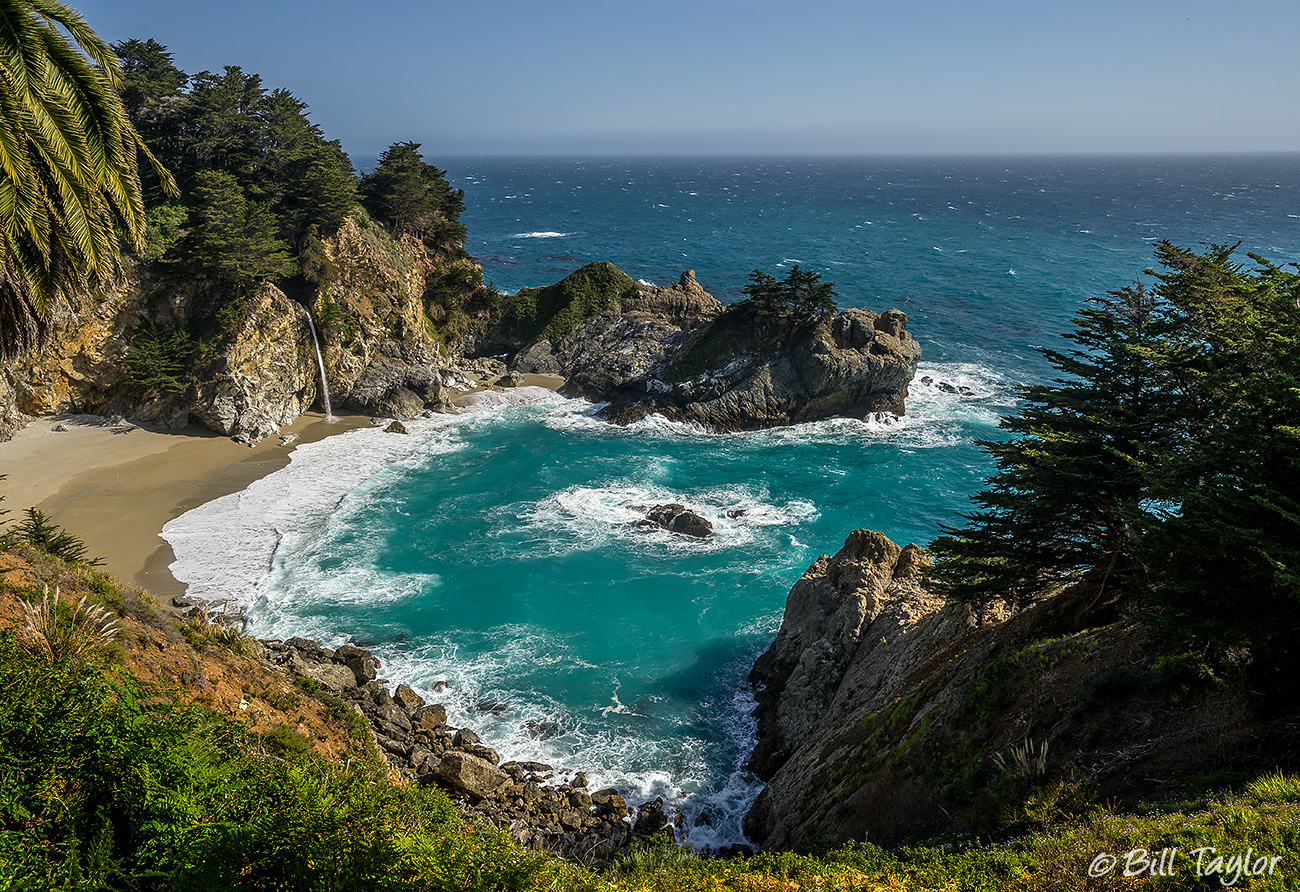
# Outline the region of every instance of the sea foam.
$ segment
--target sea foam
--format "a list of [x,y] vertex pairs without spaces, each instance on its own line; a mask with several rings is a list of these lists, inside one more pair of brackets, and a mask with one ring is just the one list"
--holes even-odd
[[171,545],[175,558],[169,569],[173,576],[187,586],[187,594],[199,600],[254,608],[274,565],[277,551],[301,551],[339,521],[335,512],[350,493],[379,485],[381,477],[392,468],[426,460],[430,455],[462,448],[455,435],[456,426],[493,411],[563,399],[542,388],[524,387],[505,392],[485,392],[465,397],[466,407],[457,413],[407,421],[408,436],[390,434],[377,427],[357,429],[298,446],[290,455],[290,463],[241,491],[213,500],[168,522],[159,535]]

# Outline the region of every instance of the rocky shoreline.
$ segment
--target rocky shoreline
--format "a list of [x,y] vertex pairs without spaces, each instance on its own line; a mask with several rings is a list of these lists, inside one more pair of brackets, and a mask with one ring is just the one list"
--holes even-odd
[[663,834],[674,840],[683,820],[679,809],[666,809],[661,797],[637,807],[628,805],[624,793],[612,787],[590,791],[584,773],[566,771],[538,762],[505,761],[470,728],[449,726],[444,706],[428,702],[410,687],[400,683],[390,693],[389,682],[378,677],[379,661],[368,650],[348,644],[331,650],[307,638],[259,641],[260,659],[293,675],[300,685],[346,701],[366,721],[374,742],[395,773],[409,782],[442,787],[465,817],[477,817],[509,832],[518,842],[536,850],[581,857],[603,857],[628,846]]

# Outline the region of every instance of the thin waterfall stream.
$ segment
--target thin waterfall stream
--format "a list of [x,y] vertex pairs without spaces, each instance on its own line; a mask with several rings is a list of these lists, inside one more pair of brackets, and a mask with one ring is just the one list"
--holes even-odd
[[305,309],[307,313],[319,368],[321,388],[321,399],[327,422],[338,421],[332,410],[330,395],[322,353],[319,340],[313,318],[309,310]]

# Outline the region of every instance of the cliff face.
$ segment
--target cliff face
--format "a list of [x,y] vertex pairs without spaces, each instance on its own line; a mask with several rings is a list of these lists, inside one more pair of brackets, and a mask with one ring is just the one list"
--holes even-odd
[[[76,411],[133,418],[179,429],[192,421],[244,442],[269,436],[320,401],[319,375],[306,306],[316,316],[334,406],[382,416],[409,417],[445,402],[444,381],[448,360],[435,340],[423,304],[426,278],[439,272],[438,265],[413,239],[394,241],[375,226],[364,227],[351,218],[323,243],[328,273],[316,288],[301,288],[296,301],[272,284],[238,294],[209,283],[160,279],[141,269],[124,290],[88,300],[79,317],[57,319],[47,347],[0,371],[0,435],[28,417]],[[163,357],[151,365],[147,357]]]
[[895,309],[882,314],[851,308],[831,317],[766,316],[750,305],[725,307],[700,287],[689,270],[670,288],[640,287],[555,340],[540,340],[519,351],[512,364],[517,371],[562,374],[567,380],[566,393],[609,404],[600,415],[623,425],[655,413],[721,431],[767,428],[840,415],[862,417],[879,412],[904,414],[906,392],[920,357],[920,347],[906,331],[906,315]]
[[1219,680],[1187,668],[1133,620],[1112,615],[1091,625],[1084,619],[1097,587],[1091,580],[1013,616],[947,603],[928,589],[922,570],[929,558],[914,545],[901,549],[880,534],[859,529],[836,555],[821,557],[792,589],[778,637],[753,668],[760,736],[749,767],[768,782],[745,820],[746,834],[765,849],[862,840],[888,845],[944,833],[1013,833],[1081,813],[1095,802],[1126,803],[1178,794],[1192,778],[1228,771],[1257,772],[1300,763],[1293,730],[1300,725],[1300,703],[1256,702],[1243,681]]

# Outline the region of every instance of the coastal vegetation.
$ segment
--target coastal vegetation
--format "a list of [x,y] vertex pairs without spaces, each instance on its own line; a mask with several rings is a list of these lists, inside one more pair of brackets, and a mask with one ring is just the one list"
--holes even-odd
[[[7,616],[0,644],[0,889],[257,889],[572,890],[576,892],[810,890],[918,890],[1203,889],[1234,869],[1208,851],[1282,858],[1269,871],[1241,874],[1258,889],[1291,888],[1298,876],[1292,859],[1300,844],[1300,778],[1276,773],[1126,812],[1097,806],[1086,815],[1000,843],[955,838],[888,849],[861,842],[816,850],[716,859],[673,845],[668,836],[596,862],[566,860],[522,848],[501,831],[461,819],[440,789],[394,782],[366,736],[306,688],[283,684],[233,648],[181,630],[184,622],[157,612],[147,594],[88,569],[10,542],[0,553],[0,614]],[[39,605],[55,589],[62,593],[49,612],[51,639],[77,642],[54,652],[44,647],[21,604]],[[1146,850],[1147,871],[1124,877],[1122,863],[1103,876],[1088,876],[1096,855]],[[152,664],[161,642],[177,668],[168,674]],[[1163,875],[1150,870],[1162,852],[1174,850]],[[307,715],[325,716],[309,736],[300,730]],[[78,623],[77,612],[109,618],[106,623]],[[241,695],[251,708],[235,708]]]
[[979,509],[933,544],[939,578],[954,597],[979,604],[1001,599],[1017,607],[1051,596],[1085,576],[1096,583],[1090,609],[1105,617],[1127,603],[1158,631],[1184,640],[1208,661],[1240,661],[1245,649],[1269,678],[1296,661],[1300,613],[1300,273],[1252,256],[1253,267],[1236,261],[1233,246],[1214,246],[1199,254],[1164,242],[1157,245],[1156,286],[1149,290],[1139,283],[1094,300],[1075,317],[1070,351],[1042,350],[1062,377],[1024,390],[1021,409],[1001,423],[1011,439],[983,444],[997,461],[997,471],[975,499]]
[[582,322],[617,305],[619,300],[635,296],[639,286],[636,282],[611,263],[602,261],[586,265],[555,284],[541,288],[523,288],[505,304],[500,324],[502,334],[524,344],[542,340],[556,340],[578,327]]
[[735,306],[741,307],[751,303],[761,317],[777,317],[787,315],[799,317],[821,317],[833,314],[837,307],[833,283],[821,282],[819,274],[804,270],[796,263],[790,270],[783,281],[757,268],[750,273],[748,283],[742,290],[748,298]]
[[[0,8],[4,28],[0,41],[0,241],[0,359],[7,360],[36,346],[47,335],[49,318],[57,309],[78,306],[87,294],[119,280],[124,272],[118,238],[137,250],[143,246],[146,223],[137,165],[137,152],[152,163],[154,158],[128,120],[118,91],[123,76],[111,49],[72,7],[46,0],[6,0]],[[160,192],[175,191],[169,175],[154,163]]]

